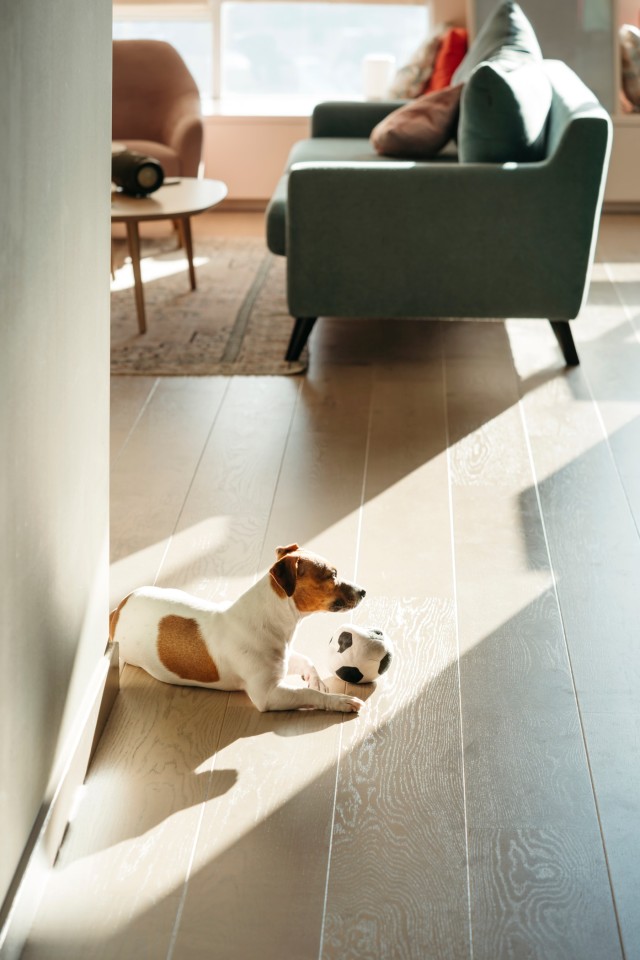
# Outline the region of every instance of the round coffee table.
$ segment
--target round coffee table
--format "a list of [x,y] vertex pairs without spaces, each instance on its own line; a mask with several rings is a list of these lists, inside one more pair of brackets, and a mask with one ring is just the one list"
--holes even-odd
[[159,190],[146,197],[132,197],[115,190],[111,195],[111,222],[126,223],[129,249],[133,267],[138,324],[140,333],[146,332],[146,319],[140,263],[140,245],[138,223],[145,221],[170,219],[178,223],[188,261],[191,290],[196,290],[190,217],[210,209],[222,201],[227,193],[227,186],[221,181],[192,178],[169,178]]

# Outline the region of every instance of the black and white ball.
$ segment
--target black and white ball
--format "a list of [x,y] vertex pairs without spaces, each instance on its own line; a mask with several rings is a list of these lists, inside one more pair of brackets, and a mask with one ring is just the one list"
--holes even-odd
[[329,655],[328,662],[330,669],[341,679],[352,684],[373,682],[387,671],[393,656],[392,644],[388,636],[381,630],[346,623],[341,626],[331,638],[329,645]]

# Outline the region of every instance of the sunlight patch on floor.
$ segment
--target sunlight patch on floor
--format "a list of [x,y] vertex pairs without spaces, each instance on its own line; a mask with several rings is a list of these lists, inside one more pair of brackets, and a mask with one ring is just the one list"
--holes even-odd
[[[616,283],[640,283],[640,266],[637,261],[620,261],[610,260],[605,263],[603,273],[609,277]],[[637,304],[640,305],[640,297]]]
[[[165,257],[144,257],[141,261],[141,271],[143,283],[159,280],[188,271],[188,260],[181,250],[177,259],[169,259]],[[116,270],[115,279],[111,281],[111,292],[114,292],[134,288],[133,266],[129,260]],[[193,261],[195,269],[209,263],[209,258],[202,256],[194,256]]]

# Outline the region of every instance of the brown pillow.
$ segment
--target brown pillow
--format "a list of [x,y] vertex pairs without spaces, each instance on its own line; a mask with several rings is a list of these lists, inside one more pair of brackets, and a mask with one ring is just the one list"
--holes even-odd
[[435,92],[423,95],[387,115],[371,132],[371,142],[377,152],[384,155],[417,159],[427,159],[436,155],[455,134],[457,126],[461,93],[464,84],[459,84]]

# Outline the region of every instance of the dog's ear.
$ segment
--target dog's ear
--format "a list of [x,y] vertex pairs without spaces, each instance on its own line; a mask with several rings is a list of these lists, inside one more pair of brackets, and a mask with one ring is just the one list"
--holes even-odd
[[271,567],[269,572],[274,581],[282,588],[288,597],[291,597],[295,591],[297,578],[298,557],[290,556],[284,556]]
[[276,556],[280,559],[287,555],[299,550],[299,546],[296,542],[290,545],[285,547],[276,547]]

